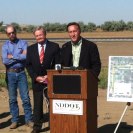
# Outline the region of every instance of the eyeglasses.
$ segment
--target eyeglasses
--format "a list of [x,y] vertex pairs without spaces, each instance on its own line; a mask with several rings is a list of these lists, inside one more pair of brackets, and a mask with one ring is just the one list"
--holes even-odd
[[8,35],[15,34],[14,30],[13,32],[7,33]]

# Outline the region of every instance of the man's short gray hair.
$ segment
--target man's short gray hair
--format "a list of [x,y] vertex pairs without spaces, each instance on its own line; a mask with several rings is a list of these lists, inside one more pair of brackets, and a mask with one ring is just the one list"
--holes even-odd
[[46,33],[46,32],[45,28],[41,26],[37,26],[33,31],[34,36],[35,34],[35,32],[39,30],[42,30],[45,35]]

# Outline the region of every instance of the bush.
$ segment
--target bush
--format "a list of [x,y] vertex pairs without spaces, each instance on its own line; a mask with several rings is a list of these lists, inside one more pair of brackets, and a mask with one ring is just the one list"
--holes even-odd
[[32,89],[32,82],[30,76],[27,74],[28,85],[29,89]]
[[108,71],[107,67],[105,67],[101,69],[101,72],[99,76],[100,81],[99,82],[98,87],[103,89],[107,89],[107,85],[108,75]]

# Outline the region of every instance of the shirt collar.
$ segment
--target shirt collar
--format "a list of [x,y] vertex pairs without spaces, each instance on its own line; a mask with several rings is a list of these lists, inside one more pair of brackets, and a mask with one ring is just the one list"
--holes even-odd
[[43,44],[43,46],[47,44],[47,38],[44,43],[44,44],[37,43],[40,45],[38,46],[42,46]]
[[16,38],[14,41],[10,41],[10,40],[8,41],[12,44],[17,44],[19,40],[19,39]]
[[82,42],[82,37],[75,45],[71,40],[71,44],[74,46],[79,46]]

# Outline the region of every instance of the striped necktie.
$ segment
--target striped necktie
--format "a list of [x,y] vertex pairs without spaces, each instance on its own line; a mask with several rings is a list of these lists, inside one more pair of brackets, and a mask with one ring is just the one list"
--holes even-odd
[[44,57],[44,45],[41,45],[41,49],[40,56],[40,63],[42,64]]

